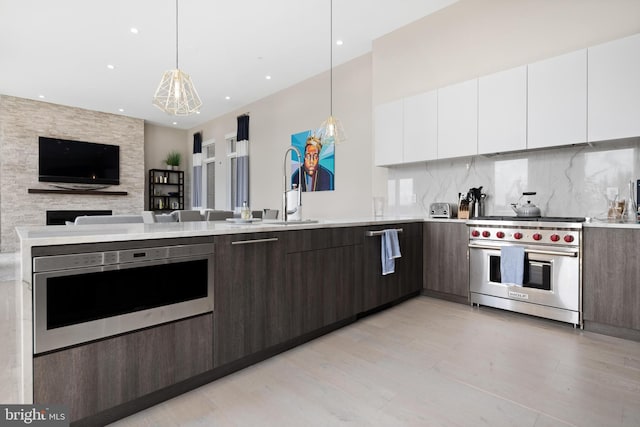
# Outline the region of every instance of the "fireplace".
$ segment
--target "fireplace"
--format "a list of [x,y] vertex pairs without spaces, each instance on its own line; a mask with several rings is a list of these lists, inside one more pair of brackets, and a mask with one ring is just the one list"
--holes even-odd
[[46,210],[46,225],[65,225],[67,221],[74,222],[75,218],[79,216],[104,215],[112,215],[112,210]]

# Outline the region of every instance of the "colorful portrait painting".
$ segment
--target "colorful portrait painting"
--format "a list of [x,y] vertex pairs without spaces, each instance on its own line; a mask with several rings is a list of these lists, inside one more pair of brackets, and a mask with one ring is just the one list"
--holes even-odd
[[306,192],[315,191],[334,191],[335,159],[334,143],[322,144],[321,140],[311,131],[305,131],[291,135],[291,144],[301,152],[302,159],[298,159],[295,152],[291,152],[291,185],[297,185],[299,180],[302,190]]

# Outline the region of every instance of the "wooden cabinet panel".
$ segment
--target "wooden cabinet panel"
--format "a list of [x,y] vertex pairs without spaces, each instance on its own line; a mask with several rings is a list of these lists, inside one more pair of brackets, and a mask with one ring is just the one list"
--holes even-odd
[[345,246],[287,254],[286,268],[287,286],[292,296],[291,300],[292,304],[289,308],[292,314],[294,336],[299,336],[356,315],[359,307],[356,300],[359,268],[357,251],[361,250],[361,246]]
[[215,237],[214,334],[214,365],[217,367],[264,349],[290,338],[289,304],[285,290],[283,261],[284,257],[283,233],[257,233],[220,236]]
[[468,238],[468,232],[466,224],[462,223],[429,222],[424,224],[424,289],[457,296],[469,299]]
[[478,153],[477,139],[478,133],[478,79],[471,80],[438,89],[438,159],[475,155]]
[[374,134],[375,166],[398,164],[403,162],[403,99],[385,104],[381,104],[375,108],[374,119]]
[[403,112],[403,159],[404,163],[432,160],[437,159],[437,127],[438,107],[437,92],[436,90],[405,98],[404,97]]
[[538,148],[587,142],[587,53],[586,49],[576,51],[528,65],[528,127],[527,148]]
[[599,228],[588,227],[583,230],[583,312],[585,320],[625,328],[640,330],[640,264],[637,259],[638,242],[640,238],[640,230]]
[[34,403],[40,403],[69,405],[71,421],[77,420],[145,395],[212,369],[212,328],[213,322],[211,313],[175,322],[35,357],[33,361],[34,377]]
[[589,96],[588,113],[588,141],[596,141],[640,136],[640,34],[635,35],[593,47],[588,49],[588,92]]
[[525,65],[516,68],[496,73],[479,78],[478,85],[478,154],[495,153],[526,149],[527,139],[527,69]]
[[389,228],[402,228],[403,232],[398,235],[402,257],[395,260],[395,273],[383,276],[381,264],[381,237],[377,236],[371,237],[365,237],[363,247],[362,300],[362,311],[367,311],[378,307],[420,290],[422,286],[422,223],[403,223],[397,224],[378,225],[360,228],[363,234],[369,231],[377,231]]

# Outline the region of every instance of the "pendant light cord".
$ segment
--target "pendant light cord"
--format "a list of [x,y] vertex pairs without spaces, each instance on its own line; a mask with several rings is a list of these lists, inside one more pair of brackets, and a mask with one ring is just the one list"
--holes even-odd
[[178,0],[176,0],[176,69],[179,69],[178,64],[178,32],[179,34],[178,27]]

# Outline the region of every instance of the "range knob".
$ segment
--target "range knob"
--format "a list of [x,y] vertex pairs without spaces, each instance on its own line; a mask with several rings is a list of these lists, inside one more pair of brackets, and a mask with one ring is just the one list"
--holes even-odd
[[478,237],[480,234],[481,233],[477,230],[473,230],[471,233],[472,236],[474,237]]
[[574,237],[571,235],[566,235],[564,236],[564,240],[566,243],[570,243],[574,241]]
[[517,232],[513,234],[513,237],[517,240],[518,240],[522,239],[523,235],[522,233],[518,232]]
[[499,238],[503,238],[505,237],[505,233],[501,231],[498,231],[496,234],[497,237]]
[[556,242],[560,240],[560,236],[556,234],[554,234],[550,236],[550,240],[554,242]]
[[534,235],[532,236],[534,240],[538,241],[542,239],[542,235],[538,233],[534,233],[536,234],[532,234]]
[[485,230],[485,231],[482,232],[482,236],[486,238],[490,237],[491,233],[490,232]]

